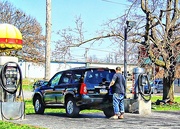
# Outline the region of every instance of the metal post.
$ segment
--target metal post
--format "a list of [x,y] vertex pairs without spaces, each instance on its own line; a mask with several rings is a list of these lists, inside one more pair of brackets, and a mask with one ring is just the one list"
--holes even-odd
[[129,25],[125,26],[124,33],[124,72],[125,84],[127,87],[127,53],[126,55],[127,51],[127,26]]
[[134,21],[126,21],[126,25],[124,31],[124,72],[125,84],[127,88],[127,33],[135,26],[136,22]]

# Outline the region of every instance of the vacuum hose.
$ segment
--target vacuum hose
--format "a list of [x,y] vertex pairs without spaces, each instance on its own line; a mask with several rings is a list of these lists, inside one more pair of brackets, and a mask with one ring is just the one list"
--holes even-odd
[[[22,89],[22,75],[20,67],[16,62],[8,62],[6,63],[2,66],[2,67],[0,75],[0,84],[4,91],[9,92],[7,93],[13,94],[17,92],[18,88],[20,88],[19,91],[19,97],[21,95]],[[10,90],[10,89],[7,88],[7,85],[5,81],[6,81],[6,74],[5,76],[6,72],[6,71],[9,66],[8,65],[9,63],[16,64],[17,72],[18,74],[19,72],[19,77],[17,81],[18,82],[15,88]]]
[[[141,96],[145,101],[149,101],[151,98],[151,88],[148,77],[146,74],[140,74],[138,78],[138,91]],[[144,92],[143,92],[141,87],[143,86],[142,81],[143,83],[143,77],[147,82],[148,87],[149,91],[149,94],[144,94]]]

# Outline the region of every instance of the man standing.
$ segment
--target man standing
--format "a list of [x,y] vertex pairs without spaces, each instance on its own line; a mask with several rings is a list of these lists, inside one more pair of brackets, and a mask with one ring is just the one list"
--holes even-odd
[[124,108],[124,98],[126,91],[126,86],[124,77],[121,73],[121,69],[120,67],[116,67],[116,73],[115,73],[109,86],[109,88],[112,88],[113,98],[113,104],[114,114],[116,114],[109,119],[122,119],[124,118],[123,115],[125,111]]

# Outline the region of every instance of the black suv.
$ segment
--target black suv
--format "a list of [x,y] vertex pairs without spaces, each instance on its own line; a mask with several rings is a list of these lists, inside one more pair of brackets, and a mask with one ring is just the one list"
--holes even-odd
[[47,108],[65,108],[66,110],[66,115],[70,117],[76,117],[78,116],[80,111],[86,109],[98,109],[103,111],[106,116],[106,117],[110,117],[114,114],[112,104],[112,95],[108,87],[111,80],[116,70],[107,68],[91,67],[80,67],[78,68],[74,68],[56,73],[49,81],[45,86],[41,86],[35,89],[34,91],[33,98],[33,102],[35,113],[39,114],[43,114],[46,107]]

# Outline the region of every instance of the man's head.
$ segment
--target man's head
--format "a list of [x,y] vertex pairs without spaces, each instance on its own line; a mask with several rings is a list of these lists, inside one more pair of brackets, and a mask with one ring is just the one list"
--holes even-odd
[[119,72],[121,71],[121,67],[116,67],[116,71],[120,71]]

